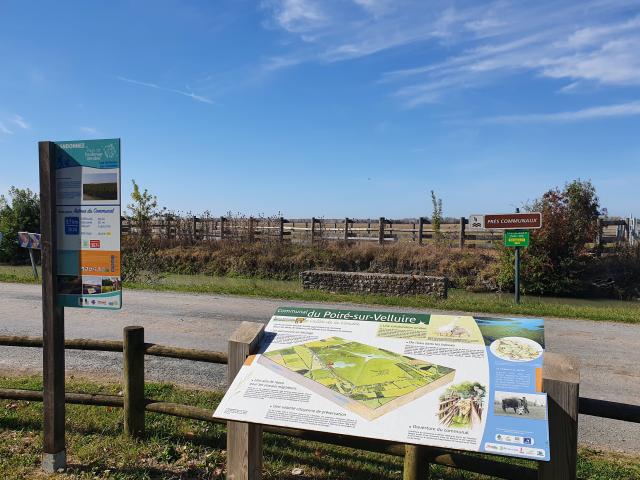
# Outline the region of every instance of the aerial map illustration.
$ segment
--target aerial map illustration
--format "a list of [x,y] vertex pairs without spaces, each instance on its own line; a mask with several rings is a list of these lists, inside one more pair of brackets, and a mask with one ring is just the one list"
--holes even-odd
[[260,358],[259,363],[276,372],[306,387],[369,420],[377,418],[452,381],[455,375],[454,369],[401,355],[393,352],[357,342],[335,337],[305,343],[264,353]]

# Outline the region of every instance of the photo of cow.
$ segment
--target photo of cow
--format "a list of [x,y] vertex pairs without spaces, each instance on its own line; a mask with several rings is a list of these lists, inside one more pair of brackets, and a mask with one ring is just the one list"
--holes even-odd
[[494,396],[493,407],[493,411],[494,415],[507,416],[518,418],[536,419],[543,420],[546,418],[546,413],[547,409],[546,402],[546,396],[542,394],[537,394],[513,392],[506,392],[496,391]]

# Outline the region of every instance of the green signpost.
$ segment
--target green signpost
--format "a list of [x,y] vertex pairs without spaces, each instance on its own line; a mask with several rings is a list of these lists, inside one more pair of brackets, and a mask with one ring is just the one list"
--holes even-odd
[[515,302],[520,304],[520,248],[530,246],[530,229],[538,229],[542,228],[542,214],[539,212],[534,212],[520,213],[520,209],[516,208],[515,214],[474,214],[469,216],[469,231],[496,230],[504,230],[504,247],[515,247],[515,274],[514,278],[515,296]]
[[530,232],[526,230],[521,231],[515,230],[506,230],[504,233],[504,246],[509,247],[528,247],[530,242]]

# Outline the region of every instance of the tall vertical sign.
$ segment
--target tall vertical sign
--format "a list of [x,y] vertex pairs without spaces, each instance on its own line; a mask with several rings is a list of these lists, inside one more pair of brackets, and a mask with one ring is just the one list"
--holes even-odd
[[121,288],[120,227],[121,202],[120,189],[120,139],[94,140],[56,142],[55,170],[56,182],[56,215],[58,248],[57,252],[58,302],[60,306],[108,309],[120,309],[122,304]]
[[65,406],[64,307],[57,304],[57,244],[55,156],[56,148],[54,142],[39,142],[40,211],[42,282],[43,338],[43,443],[42,469],[48,473],[53,473],[66,466],[65,429]]
[[50,473],[66,468],[65,425],[65,383],[64,306],[115,309],[121,308],[120,243],[120,140],[114,139],[61,142],[39,141],[40,207],[42,270],[43,344],[43,431],[44,435],[42,465],[44,471]]

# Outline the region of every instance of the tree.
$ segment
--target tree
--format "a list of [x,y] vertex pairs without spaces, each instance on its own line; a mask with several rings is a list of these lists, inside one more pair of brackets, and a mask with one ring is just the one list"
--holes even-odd
[[432,226],[435,238],[439,238],[441,234],[442,212],[442,198],[437,198],[435,192],[431,189],[432,209]]
[[123,280],[131,282],[156,282],[160,276],[161,271],[157,259],[157,248],[152,235],[152,219],[159,214],[157,197],[149,193],[147,189],[141,190],[136,181],[132,179],[133,189],[131,196],[133,202],[126,206],[130,212],[128,217],[132,222],[133,228],[123,247],[122,276]]
[[39,197],[29,189],[22,189],[11,186],[7,197],[0,195],[0,231],[2,238],[0,242],[0,262],[15,264],[25,263],[29,261],[29,256],[27,250],[19,247],[17,241],[18,231],[27,231],[35,233],[40,232],[40,204]]
[[128,204],[127,207],[130,211],[130,218],[143,236],[150,235],[151,231],[151,219],[158,214],[157,208],[158,204],[156,196],[149,193],[147,189],[141,191],[139,186],[133,178],[132,180],[133,190],[131,196],[133,203]]
[[[528,211],[538,211],[542,213],[542,229],[532,230],[530,247],[523,250],[522,262],[523,290],[528,293],[565,295],[578,293],[582,283],[581,275],[584,269],[588,251],[587,244],[594,240],[597,228],[597,219],[600,213],[599,199],[591,182],[578,179],[564,185],[564,189],[555,188],[547,191],[541,198],[524,207]],[[513,249],[501,248],[501,271],[499,284],[510,288],[513,284]]]

